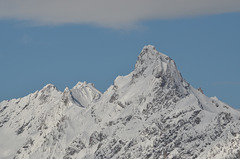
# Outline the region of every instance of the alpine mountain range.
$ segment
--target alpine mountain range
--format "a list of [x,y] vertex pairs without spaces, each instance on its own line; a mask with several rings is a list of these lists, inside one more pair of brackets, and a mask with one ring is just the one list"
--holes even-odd
[[40,90],[30,94],[22,98],[0,102],[0,158],[3,159],[149,159],[240,159],[240,112],[234,109],[230,106],[222,102],[215,97],[210,98],[204,95],[202,91],[194,88],[187,82],[183,78],[178,70],[174,61],[169,57],[157,51],[154,46],[149,45],[144,47],[139,56],[135,65],[135,69],[129,74],[125,76],[118,76],[113,83],[103,94],[95,88],[93,84],[84,82],[79,82],[71,89],[67,88],[62,92],[57,89],[54,85],[49,84]]

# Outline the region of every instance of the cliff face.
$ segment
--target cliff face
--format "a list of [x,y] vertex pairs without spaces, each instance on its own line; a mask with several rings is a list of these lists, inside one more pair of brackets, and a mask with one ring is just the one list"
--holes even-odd
[[50,84],[46,86],[41,90],[22,98],[8,101],[4,101],[0,103],[0,140],[2,144],[0,150],[0,158],[62,158],[66,159],[75,158],[119,158],[144,158],[169,158],[170,159],[193,158],[199,159],[240,158],[240,150],[238,147],[240,143],[240,112],[223,103],[216,98],[211,98],[207,97],[200,91],[194,88],[183,79],[173,60],[167,56],[157,51],[153,46],[149,45],[144,47],[138,58],[134,70],[129,75],[117,77],[112,86],[103,94],[96,90],[92,84],[83,83],[79,83],[70,90],[67,88],[62,92],[58,91],[56,87]]

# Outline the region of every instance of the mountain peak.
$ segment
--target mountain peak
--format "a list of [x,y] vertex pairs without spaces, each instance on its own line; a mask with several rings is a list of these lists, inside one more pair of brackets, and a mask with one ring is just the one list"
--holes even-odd
[[77,104],[82,106],[85,107],[92,102],[99,99],[101,97],[101,93],[96,89],[92,83],[88,83],[85,81],[83,82],[78,82],[70,91],[72,98]]
[[92,87],[92,84],[90,83],[85,82],[87,81],[81,82],[80,81],[71,89],[77,89],[85,87],[91,85]]
[[76,85],[76,86],[79,85],[79,86],[82,85],[86,85],[88,83],[86,81],[82,82],[79,81]]
[[178,78],[181,80],[182,77],[181,76],[178,70],[174,61],[168,56],[162,53],[158,52],[154,46],[152,45],[147,45],[146,47],[145,45],[141,52],[135,65],[134,76],[137,77],[142,76],[140,75],[149,76],[153,75],[155,78],[159,78],[162,77],[167,74],[168,74],[171,76],[176,76],[173,78]]
[[166,62],[167,61],[171,59],[166,55],[156,50],[155,46],[151,45],[147,45],[145,46],[144,46],[138,58],[140,58],[137,60],[147,60],[147,59],[152,62],[153,62],[160,58],[162,60]]
[[56,89],[56,86],[52,84],[47,84],[47,85],[42,88],[45,89],[53,89],[51,88]]
[[146,49],[156,50],[155,46],[153,45],[145,45],[143,48],[143,50]]
[[[117,77],[112,88],[111,86],[108,93],[112,95],[109,101],[111,103],[135,103],[142,100],[139,96],[143,96],[147,97],[150,94],[156,94],[156,101],[162,100],[155,105],[162,104],[166,101],[171,101],[169,100],[174,96],[179,99],[184,97],[189,94],[189,85],[182,77],[176,66],[175,62],[169,57],[157,51],[154,46],[150,45],[144,47],[140,54],[136,63],[134,71],[129,74],[129,75]],[[167,100],[165,98],[165,97],[169,99]]]
[[47,85],[43,87],[40,91],[41,92],[49,93],[53,91],[58,91],[57,87],[55,85],[51,84],[47,84]]

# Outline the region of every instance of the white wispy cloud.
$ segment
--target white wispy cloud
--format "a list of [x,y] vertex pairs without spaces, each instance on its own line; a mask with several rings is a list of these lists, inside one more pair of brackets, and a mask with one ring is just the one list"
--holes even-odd
[[156,19],[163,19],[187,17],[203,15],[218,14],[230,12],[240,12],[240,0],[0,0],[0,19],[14,19],[31,21],[39,25],[56,25],[69,23],[78,24],[94,24],[106,27],[122,28],[123,27],[130,27],[143,20]]

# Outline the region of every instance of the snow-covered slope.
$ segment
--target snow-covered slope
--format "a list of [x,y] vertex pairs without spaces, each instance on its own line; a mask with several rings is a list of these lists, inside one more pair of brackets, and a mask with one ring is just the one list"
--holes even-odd
[[[72,125],[72,127],[67,127],[69,119],[73,120],[86,108],[93,102],[97,101],[101,95],[99,91],[95,89],[93,85],[80,82],[70,90],[67,87],[64,92],[59,92],[54,85],[50,84],[47,85],[41,90],[22,98],[17,99],[13,99],[9,101],[4,101],[0,103],[0,139],[1,143],[0,154],[0,158],[46,158],[51,153],[60,153],[68,144],[78,134],[75,130],[79,124]],[[55,147],[56,142],[59,147]],[[81,93],[76,92],[81,90]],[[61,143],[57,142],[61,140]]]
[[157,51],[153,46],[149,45],[144,47],[138,58],[135,68],[129,75],[117,77],[112,86],[103,94],[96,90],[92,84],[83,83],[79,83],[70,90],[67,88],[62,92],[58,91],[54,85],[47,85],[41,90],[22,98],[8,101],[4,101],[0,103],[0,139],[1,143],[0,150],[0,158],[62,158],[66,159],[75,158],[84,158],[88,159],[97,158],[114,158],[119,159],[132,158],[134,159],[139,158],[143,159],[148,158],[156,159],[160,158],[179,159],[183,158],[200,159],[218,159],[231,158],[236,159],[240,158],[240,112],[220,101],[216,97],[212,98],[207,97],[184,80],[180,73],[177,69],[174,61],[169,57]]

